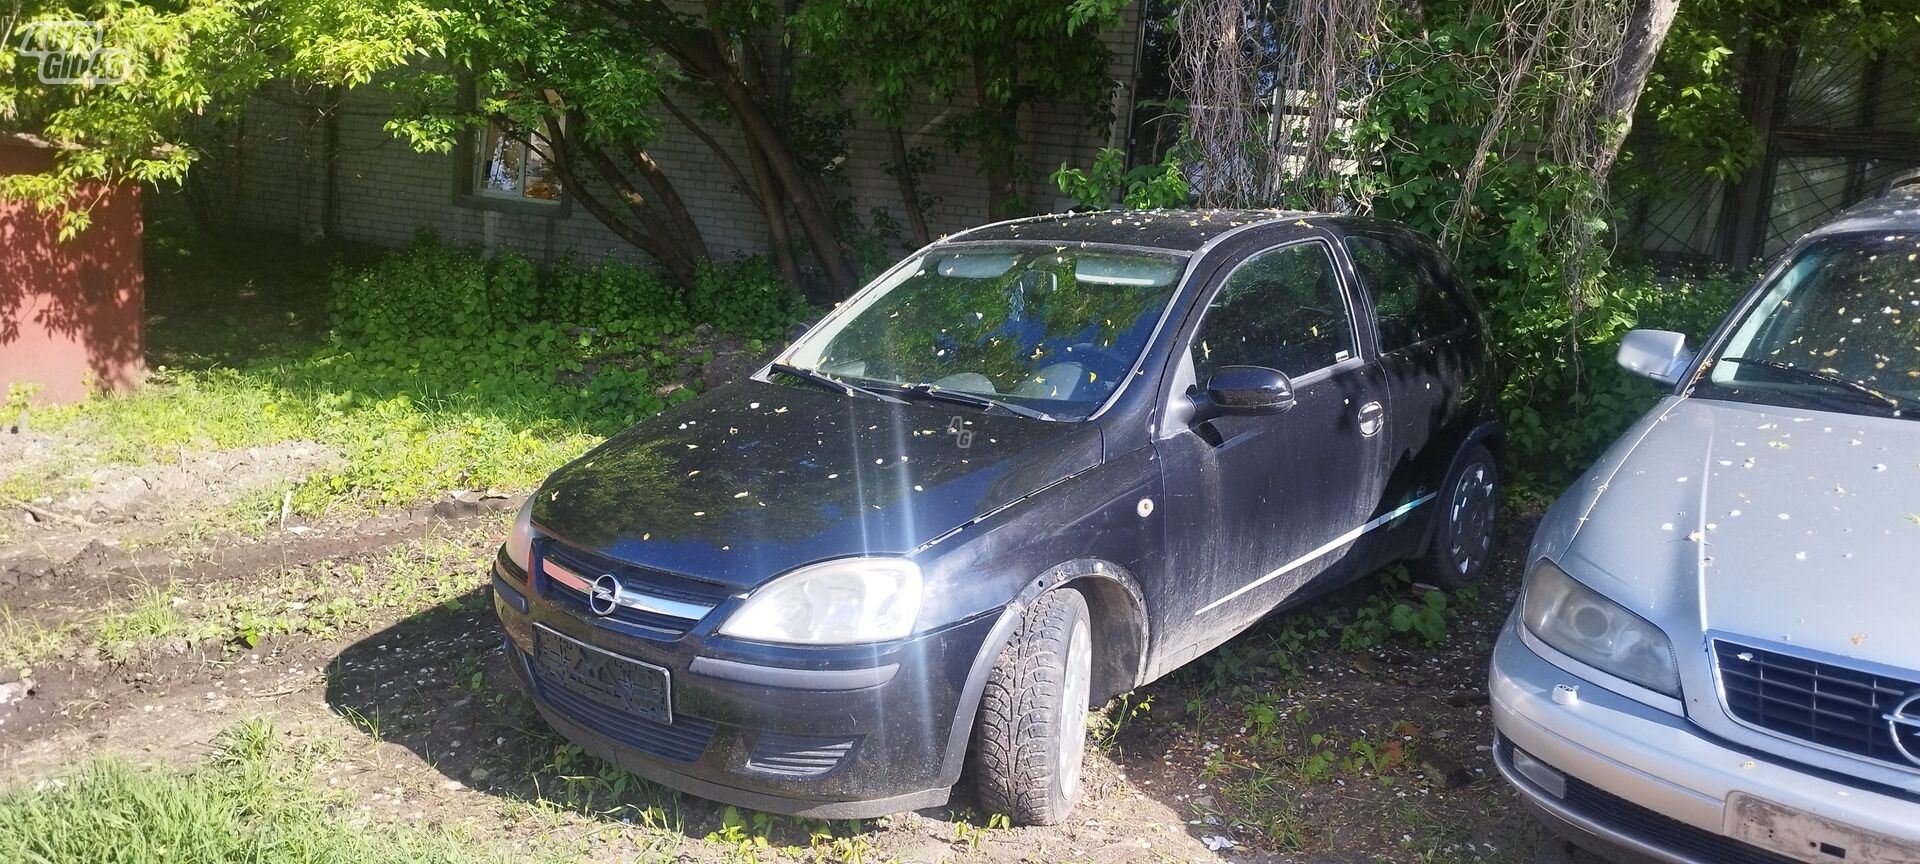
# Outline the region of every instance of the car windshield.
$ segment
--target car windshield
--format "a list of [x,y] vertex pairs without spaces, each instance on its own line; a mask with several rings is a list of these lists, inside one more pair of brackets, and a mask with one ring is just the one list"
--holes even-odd
[[905,263],[808,334],[782,358],[792,372],[825,376],[877,393],[909,399],[938,398],[1054,419],[1083,419],[1096,411],[1128,376],[1174,292],[1182,274],[1185,256],[1145,251],[1067,248],[1050,245],[970,245],[933,251]]
[[1718,353],[1706,377],[1712,396],[1813,408],[1909,418],[1920,416],[1920,232],[1836,235],[1807,245],[1785,268],[1736,328]]

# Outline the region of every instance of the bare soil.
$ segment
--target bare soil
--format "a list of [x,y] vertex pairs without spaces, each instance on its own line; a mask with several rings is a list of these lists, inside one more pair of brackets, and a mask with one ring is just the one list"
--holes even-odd
[[[119,662],[59,657],[31,669],[31,693],[0,708],[0,787],[54,776],[102,754],[186,767],[203,758],[214,735],[248,718],[269,717],[289,742],[323,755],[313,781],[353,793],[353,818],[453,825],[528,851],[577,853],[595,860],[740,861],[758,835],[770,843],[759,860],[974,861],[1562,861],[1560,844],[1545,842],[1491,767],[1484,672],[1494,636],[1513,597],[1527,526],[1515,526],[1477,601],[1464,605],[1437,650],[1401,641],[1346,651],[1324,622],[1362,600],[1370,588],[1355,589],[1270,621],[1177,674],[1107,708],[1091,748],[1085,796],[1068,825],[1010,830],[974,812],[964,788],[950,806],[855,824],[728,815],[727,808],[639,781],[578,752],[547,729],[511,680],[485,590],[485,567],[505,526],[507,502],[445,506],[375,519],[213,541],[187,561],[173,555],[164,564],[93,542],[43,572],[0,581],[0,604],[13,619],[47,627],[82,619],[111,599],[162,578],[188,604],[205,592],[283,594],[290,573],[318,574],[379,565],[426,537],[470,537],[461,577],[472,587],[445,603],[378,609],[367,625],[336,634],[268,637],[250,646],[230,639],[158,640]],[[18,670],[0,670],[0,681],[18,683]]]

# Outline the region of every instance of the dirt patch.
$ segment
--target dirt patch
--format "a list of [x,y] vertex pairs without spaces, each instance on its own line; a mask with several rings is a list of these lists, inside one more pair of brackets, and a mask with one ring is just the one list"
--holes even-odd
[[21,577],[20,571],[6,577],[8,562],[29,559],[10,569],[29,572],[53,562],[65,562],[77,552],[92,546],[116,547],[157,542],[176,535],[232,527],[207,524],[243,502],[254,501],[270,511],[271,499],[340,461],[334,450],[313,442],[292,441],[247,448],[150,454],[153,461],[137,466],[111,463],[89,444],[84,424],[55,433],[27,431],[0,435],[0,496],[0,590]]
[[[1490,579],[1450,622],[1447,643],[1434,650],[1400,641],[1341,649],[1336,623],[1370,588],[1274,619],[1145,691],[1107,708],[1089,756],[1085,798],[1066,826],[1008,829],[976,813],[964,788],[948,807],[857,823],[828,823],[745,814],[634,779],[580,752],[546,728],[513,681],[487,601],[485,563],[494,554],[494,537],[453,534],[465,551],[428,569],[457,588],[411,603],[368,593],[370,612],[333,632],[270,633],[249,647],[231,639],[159,644],[125,662],[52,662],[35,670],[32,697],[0,708],[0,785],[48,777],[98,753],[187,766],[204,757],[213,735],[245,719],[267,716],[289,741],[322,755],[314,782],[351,794],[348,818],[445,824],[536,853],[575,849],[592,858],[731,862],[758,848],[759,860],[1040,861],[1532,861],[1547,846],[1490,767],[1484,671],[1494,636],[1517,585],[1522,539],[1511,539]],[[325,580],[392,566],[423,544],[446,541],[429,508],[422,522],[332,526],[326,537],[280,535],[282,546],[227,545],[178,572],[174,584],[187,607],[237,593],[268,598],[277,610],[314,602],[324,591],[287,582],[289,567]]]

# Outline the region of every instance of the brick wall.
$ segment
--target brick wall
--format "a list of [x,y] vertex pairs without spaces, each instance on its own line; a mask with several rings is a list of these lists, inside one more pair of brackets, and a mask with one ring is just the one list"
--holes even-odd
[[[420,154],[384,131],[386,93],[369,86],[349,93],[336,123],[334,223],[343,239],[402,246],[424,227],[451,241],[478,243],[490,249],[514,249],[544,260],[568,253],[591,260],[608,254],[638,260],[643,256],[575,204],[479,206],[463,192],[462,173],[473,169],[457,154]],[[244,224],[310,235],[321,234],[325,204],[324,129],[313,118],[313,95],[283,91],[258,100],[248,109],[241,137],[240,156],[226,172],[234,216]],[[648,149],[679,189],[715,256],[765,252],[768,238],[759,213],[704,144],[669,118],[663,137]],[[934,168],[919,178],[922,193],[939,198],[926,216],[935,237],[987,222],[985,184],[973,152],[952,152],[936,125],[955,105],[923,105],[906,122],[908,147],[923,147],[935,154]],[[1064,109],[1029,109],[1023,116],[1023,141],[1032,159],[1032,177],[1023,193],[1034,208],[1044,210],[1068,206],[1048,177],[1062,162],[1086,165],[1101,146],[1119,146],[1111,128],[1089,128],[1085,117]],[[885,208],[906,230],[897,181],[883,169],[892,156],[882,127],[866,121],[848,131],[849,152],[836,194],[851,197],[863,220],[873,207]],[[1113,56],[1111,75],[1119,83],[1117,128],[1125,128],[1125,107],[1132,104],[1138,9],[1129,7],[1124,26],[1104,36]],[[703,127],[739,157],[740,135],[730,123],[712,121]]]

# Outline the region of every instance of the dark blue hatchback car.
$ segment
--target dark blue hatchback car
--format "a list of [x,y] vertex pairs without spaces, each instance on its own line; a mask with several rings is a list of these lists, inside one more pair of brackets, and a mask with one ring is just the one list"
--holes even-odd
[[1078,797],[1087,708],[1169,672],[1282,607],[1395,560],[1411,560],[1422,580],[1456,586],[1478,577],[1490,554],[1501,440],[1484,330],[1446,261],[1417,234],[1360,218],[1268,211],[1161,211],[1050,216],[991,225],[950,237],[909,257],[834,311],[758,374],[637,424],[554,473],[529,501],[497,561],[493,585],[514,665],[549,722],[573,740],[641,775],[701,796],[769,811],[839,818],[873,816],[945,803],[970,760],[982,808],[1030,825],[1059,821]]

